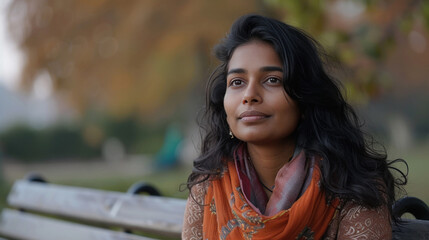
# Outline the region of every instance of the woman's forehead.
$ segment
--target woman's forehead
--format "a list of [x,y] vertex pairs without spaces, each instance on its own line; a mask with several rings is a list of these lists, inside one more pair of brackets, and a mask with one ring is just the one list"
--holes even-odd
[[282,67],[282,62],[278,54],[275,50],[271,44],[259,40],[255,40],[238,46],[233,53],[229,62],[227,70],[229,71],[232,69],[246,69],[261,68],[261,66],[273,66]]

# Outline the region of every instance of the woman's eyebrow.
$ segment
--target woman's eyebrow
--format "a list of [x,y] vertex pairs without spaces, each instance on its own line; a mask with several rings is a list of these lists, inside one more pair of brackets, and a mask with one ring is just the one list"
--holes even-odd
[[244,69],[240,68],[234,68],[236,69],[232,69],[228,71],[227,75],[233,74],[235,73],[237,74],[244,73],[248,72]]
[[[261,67],[260,70],[262,72],[275,72],[273,71],[283,72],[283,69],[281,67],[275,66],[264,66],[266,67]],[[234,73],[237,74],[245,73],[248,72],[244,69],[240,68],[234,68],[236,69],[232,69],[227,72],[227,75],[234,74]]]
[[281,67],[275,66],[265,66],[266,67],[262,67],[260,70],[260,71],[265,72],[272,72],[274,71],[283,72],[283,69]]

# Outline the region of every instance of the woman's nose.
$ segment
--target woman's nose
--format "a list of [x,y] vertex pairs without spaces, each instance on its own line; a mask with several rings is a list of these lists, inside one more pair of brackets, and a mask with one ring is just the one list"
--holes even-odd
[[257,84],[249,84],[246,89],[243,96],[242,103],[245,104],[259,103],[262,102],[262,98],[259,91],[258,86],[255,85]]

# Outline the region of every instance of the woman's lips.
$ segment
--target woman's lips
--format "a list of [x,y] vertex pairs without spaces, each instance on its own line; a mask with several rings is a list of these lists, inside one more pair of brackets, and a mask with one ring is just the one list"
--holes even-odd
[[245,122],[253,122],[261,120],[269,117],[270,116],[266,114],[258,111],[245,111],[239,115],[238,119]]

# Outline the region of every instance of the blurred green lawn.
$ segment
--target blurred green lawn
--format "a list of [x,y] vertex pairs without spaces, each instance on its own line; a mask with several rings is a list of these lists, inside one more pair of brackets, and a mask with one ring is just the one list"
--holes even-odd
[[82,179],[77,179],[63,180],[56,183],[66,185],[87,187],[92,188],[115,191],[122,192],[126,192],[133,184],[141,181],[149,184],[157,188],[161,192],[162,196],[165,196],[179,198],[186,198],[188,195],[188,191],[184,185],[191,170],[189,167],[177,167],[172,169],[154,172],[140,177],[132,176],[134,177],[122,177],[108,176],[100,178],[88,180]]
[[[409,168],[408,183],[405,187],[408,196],[413,196],[419,198],[429,205],[429,143],[423,143],[416,146],[412,149],[407,151],[402,151],[395,149],[389,149],[389,159],[396,158],[400,158],[404,159],[407,163]],[[397,165],[401,170],[405,170],[405,168],[399,164]]]

